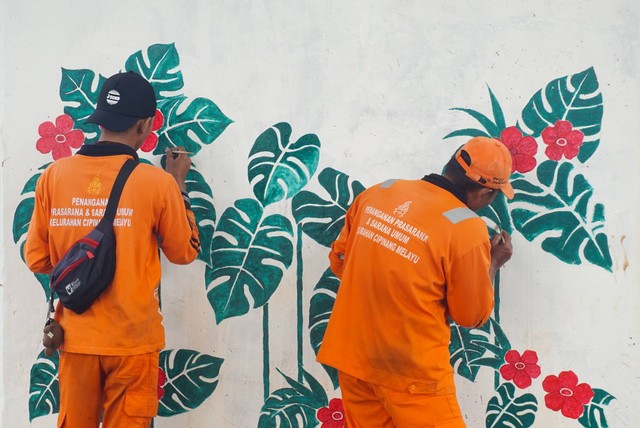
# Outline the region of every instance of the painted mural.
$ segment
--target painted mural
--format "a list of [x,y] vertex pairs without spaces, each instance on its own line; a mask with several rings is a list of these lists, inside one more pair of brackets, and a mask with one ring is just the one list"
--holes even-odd
[[[335,369],[305,367],[304,354],[318,352],[340,283],[328,268],[314,285],[303,282],[305,240],[328,247],[341,231],[346,210],[365,186],[347,174],[330,167],[318,171],[322,141],[314,133],[301,134],[286,122],[276,123],[257,136],[247,156],[246,178],[248,194],[235,196],[233,207],[217,207],[214,195],[198,165],[198,152],[208,149],[232,122],[211,99],[183,94],[184,81],[175,44],[155,44],[126,58],[123,69],[136,71],[151,81],[159,101],[152,133],[142,148],[146,162],[162,165],[166,147],[183,146],[195,156],[186,182],[201,234],[202,252],[199,257],[205,266],[202,298],[207,300],[213,312],[212,322],[219,324],[254,311],[261,311],[262,347],[261,362],[264,401],[255,422],[258,427],[312,427],[335,428],[344,426],[344,413]],[[553,80],[530,98],[518,119],[507,121],[497,98],[489,88],[491,115],[467,108],[453,108],[475,119],[476,126],[453,131],[444,138],[486,136],[501,139],[513,155],[514,200],[498,199],[480,214],[487,219],[489,235],[500,229],[521,234],[530,244],[568,264],[589,264],[611,271],[612,262],[604,227],[604,207],[592,199],[593,189],[579,167],[588,162],[598,147],[604,105],[594,68]],[[589,373],[576,373],[569,367],[559,372],[548,370],[535,351],[510,342],[500,323],[500,273],[495,280],[496,302],[493,316],[482,328],[464,329],[452,323],[451,362],[458,374],[474,383],[480,370],[493,371],[494,389],[485,409],[485,427],[532,427],[539,412],[555,411],[587,428],[607,427],[606,406],[615,398],[607,391],[589,383]],[[62,69],[59,95],[65,109],[54,121],[44,121],[34,133],[35,149],[42,154],[43,163],[25,185],[13,219],[13,239],[21,252],[33,208],[35,183],[48,162],[72,155],[83,143],[92,144],[98,139],[97,126],[83,122],[95,108],[99,87],[106,78],[90,70]],[[165,349],[161,353],[158,395],[160,402],[158,418],[166,418],[195,409],[214,395],[225,359],[189,349]],[[297,371],[287,374],[271,364],[270,298],[283,283],[284,273],[295,268],[296,298],[289,303],[295,308],[297,341],[286,353],[297,362]],[[40,352],[31,368],[29,408],[30,420],[59,412],[59,394],[57,378],[58,353],[49,358]],[[541,381],[545,396],[535,396],[528,388]],[[325,191],[318,193],[305,189],[313,179]],[[275,376],[288,385],[276,390],[270,387]],[[35,275],[46,295],[48,276]],[[312,298],[305,302],[303,290],[313,287]],[[324,379],[315,378],[311,373],[327,373]],[[454,145],[442,149],[454,153]]]

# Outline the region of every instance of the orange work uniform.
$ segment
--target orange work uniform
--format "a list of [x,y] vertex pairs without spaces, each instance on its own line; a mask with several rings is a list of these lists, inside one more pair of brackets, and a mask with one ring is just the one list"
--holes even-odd
[[[161,276],[160,247],[171,263],[186,264],[196,259],[200,247],[197,226],[187,197],[183,197],[175,180],[170,174],[152,165],[140,164],[135,168],[124,187],[114,221],[116,241],[116,269],[112,283],[85,313],[77,314],[59,304],[56,309],[55,318],[65,331],[60,367],[61,406],[59,424],[63,427],[65,412],[69,413],[68,426],[83,426],[71,423],[73,407],[91,407],[91,400],[108,402],[114,397],[89,397],[75,387],[79,384],[90,384],[93,379],[104,383],[104,392],[109,390],[109,379],[95,378],[93,369],[86,379],[80,369],[87,364],[77,364],[66,377],[64,372],[79,354],[106,357],[138,356],[149,377],[147,389],[135,391],[138,396],[146,394],[153,405],[144,402],[129,408],[143,408],[144,417],[154,416],[157,409],[156,391],[158,354],[165,345],[164,330],[157,292]],[[102,217],[115,177],[127,158],[139,159],[134,149],[122,144],[102,142],[98,144],[83,146],[76,155],[56,161],[47,168],[37,182],[34,209],[24,249],[25,262],[33,272],[49,273],[71,245],[91,230]],[[64,396],[69,391],[76,391],[77,396]],[[128,401],[140,402],[139,398]],[[126,395],[126,386],[121,394]]]
[[[422,180],[390,180],[366,190],[357,197],[347,213],[344,227],[329,254],[332,271],[342,280],[317,360],[338,370],[349,427],[408,426],[465,427],[455,397],[454,372],[449,360],[450,330],[448,316],[464,327],[477,327],[487,320],[493,307],[493,287],[489,276],[491,247],[485,223],[463,203],[464,198],[447,179],[433,174]],[[421,399],[425,402],[423,407],[413,405]],[[380,415],[387,414],[387,424]]]

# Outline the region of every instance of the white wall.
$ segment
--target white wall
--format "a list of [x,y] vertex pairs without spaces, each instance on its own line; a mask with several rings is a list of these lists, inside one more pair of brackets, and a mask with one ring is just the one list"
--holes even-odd
[[[638,393],[640,315],[638,155],[637,137],[640,133],[639,4],[632,0],[547,2],[401,1],[302,1],[81,2],[61,1],[0,2],[0,137],[3,240],[0,249],[0,287],[2,324],[1,425],[7,427],[52,426],[55,416],[40,417],[28,424],[29,372],[37,357],[45,305],[41,288],[19,258],[19,248],[11,240],[14,214],[24,184],[51,157],[35,150],[38,124],[64,113],[59,94],[61,68],[93,70],[107,76],[119,71],[130,54],[155,44],[176,43],[187,95],[211,99],[233,122],[220,137],[193,158],[213,191],[217,218],[238,199],[253,197],[247,178],[248,155],[257,136],[273,124],[284,121],[292,124],[294,140],[307,133],[317,134],[322,144],[318,171],[332,166],[368,186],[391,177],[415,178],[438,170],[463,139],[443,140],[443,136],[458,129],[476,125],[471,117],[448,109],[462,106],[491,114],[488,84],[500,102],[509,125],[514,125],[531,96],[554,79],[595,67],[604,109],[599,148],[586,164],[576,164],[594,189],[593,200],[605,205],[605,229],[613,262],[611,272],[589,263],[566,264],[514,232],[514,257],[501,272],[501,324],[515,350],[536,350],[543,373],[526,392],[538,398],[535,427],[572,427],[580,424],[544,407],[543,377],[570,369],[593,387],[603,389],[616,397],[604,410],[611,427],[640,427],[636,404]],[[168,348],[186,348],[224,358],[217,389],[201,406],[183,415],[156,419],[156,427],[256,427],[263,398],[262,309],[215,324],[213,310],[206,299],[203,262],[187,267],[164,265],[163,294]],[[270,331],[271,391],[286,386],[276,368],[295,378],[296,369],[295,261],[270,301]],[[495,394],[492,370],[484,368],[475,382],[457,377],[461,404],[469,427],[483,427],[487,403]],[[304,304],[307,309],[314,285],[327,266],[325,248],[304,237]],[[304,368],[323,384],[329,398],[339,397],[322,368],[314,363],[304,315]],[[270,211],[289,215],[284,201]],[[540,137],[539,163],[545,158]],[[309,188],[321,192],[315,178]]]

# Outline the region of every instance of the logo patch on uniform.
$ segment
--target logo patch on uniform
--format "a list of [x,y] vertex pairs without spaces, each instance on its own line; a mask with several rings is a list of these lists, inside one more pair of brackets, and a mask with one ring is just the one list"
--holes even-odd
[[96,175],[90,183],[88,187],[87,192],[90,194],[96,195],[100,194],[101,186],[101,182],[99,176],[100,175]]
[[408,211],[412,202],[413,201],[408,201],[396,207],[393,212],[394,214],[395,215],[399,217],[403,217]]
[[110,90],[107,95],[106,98],[106,102],[111,105],[114,105],[118,103],[120,99],[120,95],[118,91],[114,90]]

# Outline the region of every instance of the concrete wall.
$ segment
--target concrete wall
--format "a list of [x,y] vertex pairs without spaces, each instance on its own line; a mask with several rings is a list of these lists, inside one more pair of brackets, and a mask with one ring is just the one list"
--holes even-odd
[[[510,417],[524,427],[638,427],[640,418],[637,408],[640,334],[638,147],[640,100],[638,4],[632,0],[547,2],[399,1],[299,1],[81,2],[63,1],[0,2],[0,132],[2,219],[0,287],[2,324],[1,421],[2,427],[53,426],[57,410],[55,362],[38,356],[46,303],[42,286],[21,261],[20,248],[29,211],[30,180],[53,156],[36,150],[39,125],[68,113],[90,141],[96,136],[80,121],[97,89],[99,75],[108,76],[122,69],[156,68],[154,85],[162,91],[164,125],[156,131],[159,148],[179,142],[196,151],[190,191],[200,206],[199,223],[212,244],[200,260],[185,268],[165,263],[162,296],[167,334],[166,369],[169,378],[155,427],[229,427],[286,426],[275,415],[298,417],[299,426],[322,426],[316,412],[340,396],[329,373],[316,363],[314,350],[333,300],[334,279],[323,275],[328,266],[326,245],[335,232],[326,227],[358,189],[391,178],[414,178],[439,170],[453,152],[474,130],[499,137],[503,130],[516,125],[538,145],[535,167],[517,175],[516,200],[485,213],[513,233],[514,257],[500,273],[497,312],[484,330],[454,332],[463,339],[452,344],[462,409],[469,427],[504,426]],[[233,233],[228,219],[240,212],[257,222],[277,222],[280,239],[263,243],[280,252],[270,277],[261,279],[261,291],[238,288],[226,292],[220,269],[243,267],[223,265],[223,254]],[[572,372],[595,393],[577,420],[545,405],[552,380],[562,372]],[[252,161],[271,150],[288,127],[292,130],[288,145],[303,144],[308,149],[293,162],[301,167],[302,179],[283,175],[280,182],[267,184],[267,178],[278,176],[286,162],[265,171],[254,170]],[[546,130],[559,120],[568,120],[584,141],[577,157],[548,160]],[[505,358],[514,364],[525,351],[535,352],[541,373],[530,380],[505,379]],[[283,411],[276,397],[288,394],[308,404]],[[303,209],[307,203],[323,200],[327,207],[317,211]],[[196,111],[204,132],[188,126]],[[158,165],[160,156],[151,151],[142,156]],[[237,300],[230,308],[219,303],[231,294]],[[79,78],[85,79],[78,92],[68,89]],[[338,181],[338,195],[327,191]],[[292,389],[295,380],[305,386]]]

